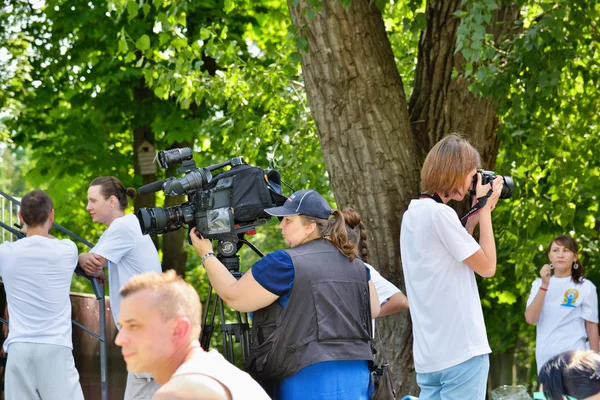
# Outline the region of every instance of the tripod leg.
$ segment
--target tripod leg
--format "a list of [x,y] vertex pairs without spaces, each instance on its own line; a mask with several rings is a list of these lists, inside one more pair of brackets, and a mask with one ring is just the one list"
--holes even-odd
[[225,358],[231,363],[235,365],[234,346],[234,332],[228,324],[226,324],[225,307],[221,298],[219,298],[220,311],[221,321],[221,326],[223,342],[223,350]]
[[[209,311],[211,304],[213,289],[209,282],[209,288],[207,297],[205,301],[203,312],[203,321],[201,333],[201,337],[200,342],[202,347],[205,351],[209,351],[211,337],[214,330],[214,321],[216,313],[217,302],[219,298],[217,297],[212,303],[212,312]],[[210,323],[209,320],[209,314],[210,316]]]
[[242,314],[236,311],[237,320],[240,327],[240,331],[241,353],[242,361],[245,365],[247,357],[250,351],[249,347],[250,345],[249,337],[248,320],[248,315],[244,313],[244,318],[242,318]]

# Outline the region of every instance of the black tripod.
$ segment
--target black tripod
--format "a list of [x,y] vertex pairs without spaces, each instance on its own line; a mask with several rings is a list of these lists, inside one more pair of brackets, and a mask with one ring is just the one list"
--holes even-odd
[[[209,289],[207,297],[203,305],[202,326],[201,337],[200,342],[203,349],[208,350],[210,343],[211,337],[215,329],[214,322],[218,306],[221,323],[220,327],[222,335],[223,345],[223,355],[230,363],[235,364],[234,347],[234,343],[241,343],[241,351],[242,363],[245,364],[250,351],[250,327],[247,313],[235,312],[236,319],[237,323],[225,323],[225,306],[222,299],[215,293],[212,286],[209,281]],[[216,256],[236,279],[240,279],[241,277],[239,257],[237,253],[242,244],[246,244],[260,256],[264,256],[254,245],[240,237],[238,243],[230,242],[220,242]]]

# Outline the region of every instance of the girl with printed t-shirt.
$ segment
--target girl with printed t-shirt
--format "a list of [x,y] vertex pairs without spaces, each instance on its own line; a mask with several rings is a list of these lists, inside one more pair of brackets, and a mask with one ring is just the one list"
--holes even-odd
[[[480,157],[476,149],[465,139],[453,134],[444,138],[434,146],[427,156],[421,171],[421,197],[411,201],[402,219],[400,239],[401,254],[410,312],[413,324],[413,352],[418,385],[422,388],[419,399],[460,399],[485,400],[490,351],[475,276],[492,277],[496,269],[496,254],[491,215],[502,189],[502,177],[496,177],[493,182],[483,185],[477,169],[480,165]],[[446,204],[451,200],[461,201],[473,186],[474,178],[477,202],[486,204],[468,219],[466,227],[462,226],[455,211]],[[479,244],[471,235],[478,223],[480,230]]]
[[[538,373],[546,362],[554,356],[562,352],[572,350],[584,350],[590,348],[595,351],[599,352],[598,329],[598,304],[596,288],[590,281],[584,278],[584,268],[578,257],[578,245],[572,237],[564,235],[555,238],[551,241],[548,253],[550,263],[543,266],[540,271],[540,277],[533,282],[525,314],[526,321],[530,324],[537,323],[536,342],[536,358]],[[550,274],[554,269],[554,275]]]

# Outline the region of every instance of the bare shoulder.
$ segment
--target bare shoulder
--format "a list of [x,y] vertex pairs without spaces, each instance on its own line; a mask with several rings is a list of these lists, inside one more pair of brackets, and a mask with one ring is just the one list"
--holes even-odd
[[194,374],[188,375],[180,375],[174,377],[157,391],[152,400],[190,400],[194,399],[219,400],[231,400],[231,396],[228,389],[216,380],[204,375]]

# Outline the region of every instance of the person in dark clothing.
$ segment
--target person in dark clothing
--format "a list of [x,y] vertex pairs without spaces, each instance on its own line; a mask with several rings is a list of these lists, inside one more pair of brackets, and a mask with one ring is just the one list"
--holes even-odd
[[588,400],[595,400],[600,399],[600,355],[596,352],[592,350],[580,351],[569,351],[561,353],[553,357],[542,367],[538,378],[546,399],[553,400],[571,399]]
[[343,213],[333,210],[322,196],[313,190],[301,190],[293,194],[283,206],[267,209],[267,213],[281,218],[280,226],[284,240],[291,249],[275,251],[260,260],[238,281],[214,255],[211,241],[202,238],[194,228],[190,234],[194,249],[201,258],[211,283],[218,295],[234,310],[253,313],[253,340],[249,368],[256,378],[276,382],[271,394],[274,399],[292,400],[299,399],[331,400],[344,399],[368,399],[370,395],[371,319],[378,315],[380,306],[368,269],[358,257],[355,245],[348,240]]

